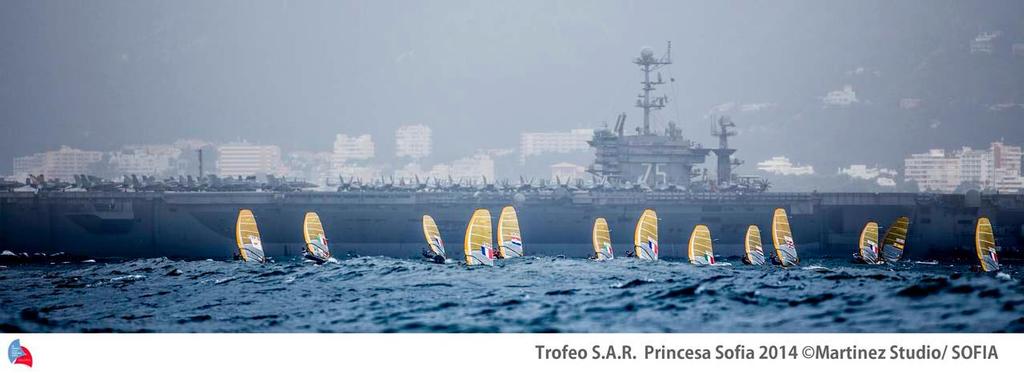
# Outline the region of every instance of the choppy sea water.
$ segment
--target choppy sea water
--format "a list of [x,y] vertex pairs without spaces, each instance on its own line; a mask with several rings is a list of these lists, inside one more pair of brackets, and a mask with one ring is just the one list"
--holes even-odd
[[895,265],[858,265],[842,260],[805,260],[799,268],[746,267],[734,259],[732,267],[696,267],[684,262],[646,262],[633,259],[617,259],[605,262],[551,257],[529,257],[499,262],[497,267],[475,267],[379,257],[355,257],[319,266],[296,258],[263,265],[218,261],[183,261],[155,259],[91,263],[18,264],[0,267],[0,332],[564,332],[1024,332],[1024,283],[1017,266],[1007,266],[1001,275],[973,273],[967,265],[899,263]]

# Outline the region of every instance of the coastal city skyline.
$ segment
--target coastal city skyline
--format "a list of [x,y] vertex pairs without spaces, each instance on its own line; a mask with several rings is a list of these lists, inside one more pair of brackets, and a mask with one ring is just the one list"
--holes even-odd
[[[206,152],[202,163],[206,173],[224,177],[270,176],[311,182],[322,188],[334,187],[341,178],[371,182],[383,179],[449,179],[473,183],[502,178],[535,177],[564,181],[577,180],[589,184],[598,180],[586,170],[592,165],[584,161],[594,155],[589,143],[595,130],[582,128],[563,132],[525,132],[520,135],[518,147],[498,150],[482,149],[455,159],[438,159],[431,153],[435,143],[430,125],[417,123],[397,127],[393,137],[394,153],[381,155],[377,150],[378,141],[368,134],[336,134],[332,149],[300,149],[285,151],[278,145],[250,142],[243,139],[218,143],[200,139],[182,139],[169,144],[132,144],[113,150],[84,150],[67,146],[14,158],[10,180],[23,180],[33,175],[43,175],[48,178],[72,183],[77,175],[92,175],[119,181],[132,175],[159,177],[198,176],[200,172],[199,151]],[[896,191],[949,192],[975,190],[1015,193],[1024,191],[1021,147],[994,140],[985,149],[966,146],[951,149],[931,148],[907,154],[904,158],[881,165],[854,162],[832,173],[809,162],[792,160],[784,154],[736,168],[737,173],[765,177],[774,180],[820,176],[859,182],[841,187],[848,191]],[[828,183],[814,187],[830,191]]]

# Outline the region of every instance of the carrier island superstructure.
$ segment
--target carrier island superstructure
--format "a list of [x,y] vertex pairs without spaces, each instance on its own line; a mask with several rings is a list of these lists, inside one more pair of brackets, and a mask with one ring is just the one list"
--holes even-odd
[[[591,255],[591,225],[596,217],[606,218],[615,248],[631,248],[633,226],[644,208],[656,209],[659,219],[661,258],[686,258],[686,242],[695,224],[706,224],[714,234],[716,254],[740,257],[744,235],[749,223],[768,228],[774,208],[785,208],[789,212],[794,237],[802,258],[850,257],[865,221],[873,220],[884,226],[903,215],[911,218],[906,254],[907,259],[974,260],[974,223],[980,215],[991,218],[1002,258],[1020,258],[1024,239],[1024,195],[989,194],[869,193],[783,193],[767,190],[767,183],[759,178],[734,176],[732,169],[739,164],[727,142],[737,126],[727,118],[717,118],[712,134],[718,139],[718,148],[707,148],[684,137],[680,127],[670,122],[659,132],[652,122],[651,112],[665,106],[668,97],[655,95],[657,86],[664,83],[658,69],[672,62],[668,50],[662,58],[646,47],[634,61],[644,74],[636,106],[643,110],[643,121],[633,129],[626,129],[626,114],[619,115],[614,127],[596,131],[590,143],[597,156],[588,170],[598,181],[592,184],[533,183],[468,185],[419,182],[402,185],[383,183],[373,185],[345,182],[334,192],[295,191],[303,186],[276,181],[259,189],[243,179],[183,178],[171,183],[138,182],[116,185],[83,177],[79,180],[91,191],[68,191],[65,185],[46,185],[43,179],[34,191],[0,191],[0,249],[20,253],[64,253],[89,257],[158,257],[230,259],[236,251],[235,220],[240,209],[252,209],[260,226],[264,250],[269,257],[302,255],[304,251],[303,222],[306,211],[318,212],[335,257],[351,255],[382,255],[413,258],[425,245],[420,225],[423,214],[432,215],[445,241],[461,242],[469,217],[476,208],[488,208],[494,215],[505,205],[516,205],[527,255],[563,255],[583,258]],[[714,154],[716,159],[714,178],[699,168]]]

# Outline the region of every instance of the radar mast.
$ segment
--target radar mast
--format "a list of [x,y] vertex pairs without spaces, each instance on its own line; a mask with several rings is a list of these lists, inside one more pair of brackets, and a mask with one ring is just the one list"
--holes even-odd
[[668,41],[666,54],[659,58],[655,58],[653,50],[648,47],[641,48],[641,56],[633,60],[634,64],[638,65],[644,73],[644,79],[642,83],[641,81],[643,93],[638,96],[636,106],[642,108],[644,112],[642,135],[651,135],[650,126],[650,114],[652,109],[660,109],[664,107],[668,100],[667,95],[651,98],[651,94],[656,88],[654,86],[664,84],[660,73],[658,73],[656,82],[651,80],[651,73],[666,65],[671,64],[671,41]]

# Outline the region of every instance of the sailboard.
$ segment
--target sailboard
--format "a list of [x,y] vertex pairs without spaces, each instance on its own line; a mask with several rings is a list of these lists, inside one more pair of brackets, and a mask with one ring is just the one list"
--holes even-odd
[[799,261],[788,217],[784,208],[778,208],[773,212],[772,229],[772,238],[779,264],[783,266],[792,266],[797,265]]
[[468,224],[465,235],[464,248],[467,265],[493,265],[495,254],[492,241],[491,216],[489,211],[485,209],[477,209],[473,214]]
[[910,218],[903,216],[896,219],[896,221],[886,230],[882,240],[882,259],[888,262],[895,262],[901,259],[903,255],[909,230]]
[[634,240],[634,251],[636,256],[641,259],[650,260],[658,260],[659,256],[658,235],[658,220],[656,212],[651,209],[645,209],[638,220],[635,231]]
[[746,263],[753,265],[762,265],[766,262],[761,240],[761,233],[759,227],[756,225],[750,225],[747,230],[744,242],[745,255]]
[[262,263],[266,260],[257,224],[253,212],[248,209],[241,209],[237,217],[235,233],[236,237],[237,246],[241,260],[247,262],[255,262]]
[[439,257],[442,261],[447,258],[445,247],[438,228],[433,218],[429,215],[424,215],[422,219],[422,227],[424,235],[430,251],[435,257]]
[[706,225],[701,224],[694,227],[689,240],[688,247],[688,254],[690,263],[696,265],[714,265],[715,263],[710,232]]
[[603,218],[597,218],[594,223],[592,234],[592,239],[596,260],[606,260],[614,258],[610,235],[610,230],[606,220]]
[[516,209],[512,206],[506,206],[501,211],[497,226],[497,234],[500,244],[498,255],[499,258],[509,258],[520,257],[524,255],[524,249]]
[[977,220],[975,238],[976,251],[982,271],[986,272],[997,271],[1000,269],[992,225],[989,219],[985,217],[982,217]]
[[316,212],[306,212],[303,223],[303,232],[306,245],[306,257],[320,263],[326,262],[332,257],[328,246],[328,242],[323,225],[319,216]]
[[879,259],[878,234],[878,224],[873,221],[869,221],[864,226],[858,240],[858,252],[857,256],[863,263],[874,264],[878,263]]

